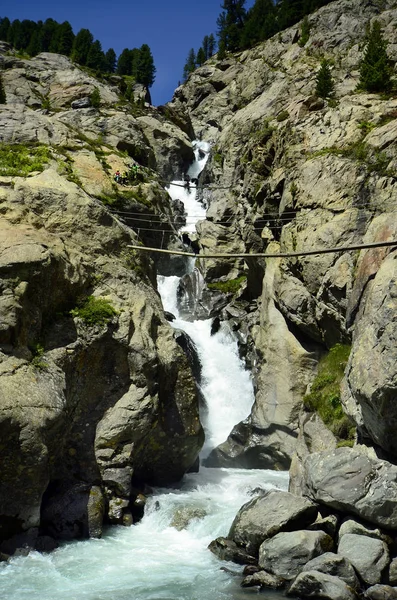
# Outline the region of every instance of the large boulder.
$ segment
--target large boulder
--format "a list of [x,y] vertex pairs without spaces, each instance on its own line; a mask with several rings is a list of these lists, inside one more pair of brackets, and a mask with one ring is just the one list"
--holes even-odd
[[323,532],[316,532],[300,530],[289,532],[282,532],[269,539],[265,540],[261,545],[259,551],[259,559],[258,563],[261,568],[287,581],[291,581],[300,573],[307,562],[325,552],[331,551],[333,547],[333,543],[332,538]]
[[302,572],[311,571],[316,571],[336,577],[342,580],[351,588],[355,590],[359,589],[359,580],[352,564],[346,557],[332,552],[327,552],[309,561],[303,568]]
[[282,531],[288,531],[305,527],[314,521],[317,515],[317,507],[307,499],[297,497],[287,492],[272,490],[258,496],[241,507],[232,524],[228,536],[239,545],[247,548],[250,553],[255,553],[263,541]]
[[340,539],[338,546],[338,554],[348,559],[355,568],[363,581],[368,585],[373,585],[381,582],[382,575],[389,563],[389,552],[386,543],[380,540],[362,535],[352,534],[344,534]]
[[315,453],[307,456],[304,462],[304,493],[315,501],[342,512],[357,516],[369,522],[384,528],[393,530],[397,529],[397,467],[385,461],[370,458],[365,454],[354,449],[346,448],[339,448],[330,452]]

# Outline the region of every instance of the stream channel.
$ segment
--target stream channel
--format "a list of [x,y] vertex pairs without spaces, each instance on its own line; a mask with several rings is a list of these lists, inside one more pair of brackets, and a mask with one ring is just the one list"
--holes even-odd
[[[247,600],[258,596],[256,589],[244,590],[239,586],[241,579],[230,572],[241,574],[242,567],[234,564],[221,562],[206,548],[215,537],[226,536],[239,508],[250,499],[255,488],[272,489],[288,489],[288,473],[259,470],[201,468],[199,472],[187,474],[175,488],[156,488],[147,503],[143,520],[132,527],[113,526],[106,529],[101,539],[63,543],[59,548],[50,554],[31,553],[0,564],[0,599],[5,600]],[[237,343],[232,334],[223,327],[211,336],[211,320],[184,321],[179,317],[176,292],[180,278],[171,276],[158,278],[158,285],[165,310],[175,314],[173,326],[186,332],[195,343],[202,367],[201,388],[207,407],[202,419],[207,441],[199,458],[204,459],[214,447],[225,440],[234,425],[248,416],[254,397],[250,377],[238,355]],[[193,185],[189,193],[178,181],[168,187],[170,197],[184,201],[188,224],[183,231],[195,231],[195,222],[205,218],[205,208],[197,201]],[[196,160],[188,174],[195,179],[204,166],[209,150],[208,144],[196,142]],[[176,516],[187,512],[193,517],[184,529],[179,530],[172,524]],[[266,600],[280,600],[280,593],[270,591],[259,594]],[[187,268],[194,269],[193,258]]]

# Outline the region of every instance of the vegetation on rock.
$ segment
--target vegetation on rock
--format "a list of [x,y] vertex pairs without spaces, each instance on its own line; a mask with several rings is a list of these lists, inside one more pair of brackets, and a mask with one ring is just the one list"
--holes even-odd
[[352,442],[354,437],[355,429],[350,420],[345,414],[342,407],[340,399],[340,385],[350,353],[351,347],[347,345],[337,344],[319,361],[318,372],[311,386],[310,391],[304,398],[304,404],[307,410],[317,412],[323,421],[337,437],[348,442]]
[[25,177],[30,173],[37,171],[42,171],[51,157],[50,150],[47,146],[40,145],[36,146],[31,146],[20,144],[11,145],[5,144],[0,145],[0,176],[18,176]]
[[116,309],[104,298],[89,296],[79,300],[77,307],[71,310],[70,313],[73,317],[77,317],[83,320],[88,325],[104,325],[116,315],[117,313]]
[[247,279],[246,275],[239,276],[240,277],[223,282],[217,282],[209,283],[208,286],[209,289],[217,290],[225,294],[229,293],[236,294]]

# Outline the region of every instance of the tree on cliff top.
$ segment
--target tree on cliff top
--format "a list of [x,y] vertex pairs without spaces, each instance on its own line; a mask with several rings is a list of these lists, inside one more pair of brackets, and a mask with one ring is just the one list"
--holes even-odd
[[387,91],[392,87],[391,76],[392,72],[390,63],[387,53],[387,42],[382,38],[380,23],[375,20],[368,34],[363,57],[360,66],[360,78],[358,88],[371,92],[376,92]]
[[219,16],[217,20],[218,29],[219,45],[224,46],[227,51],[235,52],[241,48],[240,36],[243,29],[246,16],[246,11],[244,7],[245,0],[225,0],[221,6],[223,11]]
[[3,82],[2,77],[0,72],[0,104],[6,104],[6,96]]
[[151,52],[150,48],[147,44],[143,44],[139,50],[139,55],[137,55],[136,76],[137,82],[143,84],[149,88],[153,85],[155,78],[156,69],[154,63],[153,56]]

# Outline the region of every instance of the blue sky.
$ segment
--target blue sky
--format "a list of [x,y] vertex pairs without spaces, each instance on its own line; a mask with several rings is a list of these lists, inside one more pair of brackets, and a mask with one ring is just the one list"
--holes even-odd
[[[10,20],[19,19],[44,20],[50,17],[59,22],[69,20],[75,33],[82,28],[88,28],[101,43],[104,51],[112,46],[118,56],[124,48],[140,47],[144,43],[149,45],[153,54],[156,70],[156,80],[151,90],[153,104],[158,105],[171,100],[174,91],[182,77],[183,69],[190,48],[197,50],[201,45],[204,36],[213,33],[216,37],[216,20],[220,13],[222,0],[200,0],[196,2],[189,0],[122,0],[115,2],[107,0],[72,0],[56,2],[52,0],[0,0],[0,17],[7,16]],[[247,6],[252,5],[253,1],[247,1]]]

